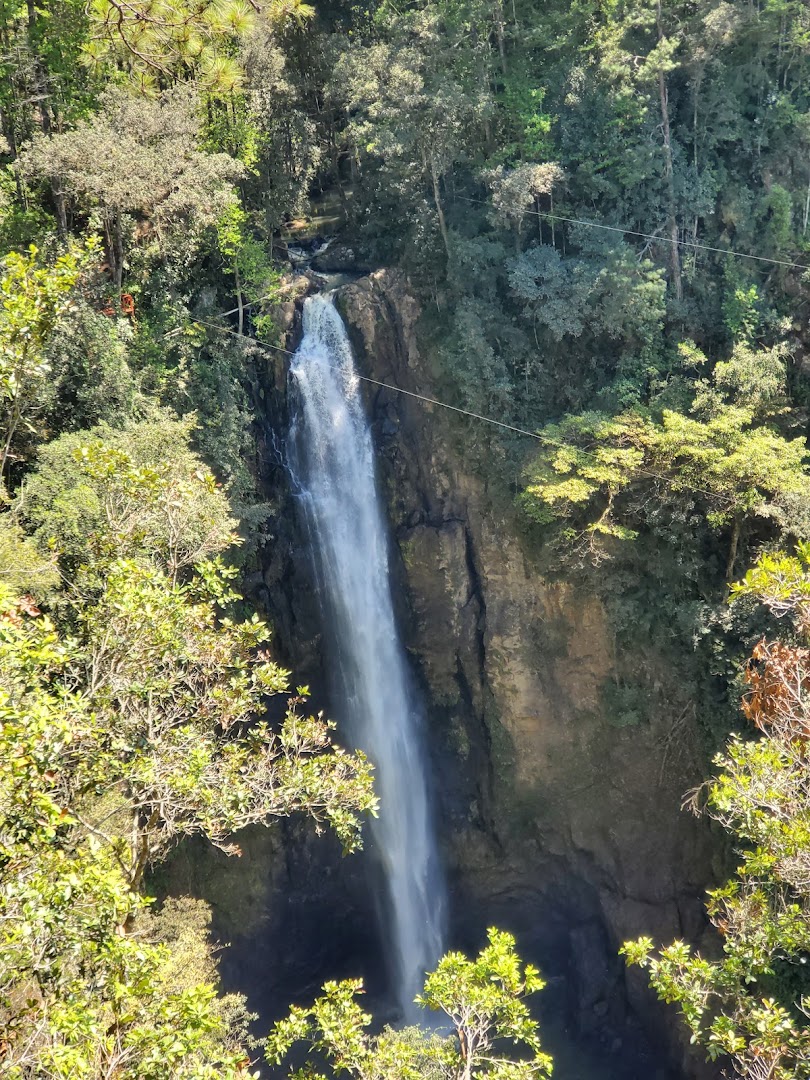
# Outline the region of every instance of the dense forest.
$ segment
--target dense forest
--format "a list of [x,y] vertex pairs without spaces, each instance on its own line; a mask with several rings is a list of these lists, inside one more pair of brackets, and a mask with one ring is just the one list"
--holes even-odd
[[[261,480],[262,365],[287,350],[294,303],[313,287],[290,256],[329,235],[327,272],[396,268],[421,306],[418,334],[442,401],[463,411],[441,421],[547,573],[597,593],[624,648],[655,642],[696,701],[710,782],[696,802],[728,831],[742,863],[728,883],[710,893],[708,913],[719,932],[714,956],[644,938],[624,946],[714,1062],[752,1080],[799,1080],[810,1075],[806,962],[810,949],[810,773],[807,766],[810,671],[810,369],[810,12],[804,0],[444,0],[306,3],[293,0],[3,0],[0,20],[0,1073],[11,1078],[221,1078],[269,1075],[298,1040],[316,1048],[313,1069],[363,1078],[546,1076],[552,1067],[524,998],[543,984],[510,935],[493,929],[476,959],[449,952],[426,981],[422,1003],[446,1015],[451,1030],[377,1029],[357,1001],[358,982],[328,984],[311,1008],[298,1007],[259,1042],[245,998],[220,993],[206,905],[187,898],[149,899],[149,873],[192,835],[238,856],[238,830],[302,812],[353,852],[377,807],[371,762],[341,742],[273,655],[268,625],[243,597],[243,582],[275,538],[277,510]],[[622,670],[610,690],[618,724],[637,725],[654,705],[644,685]],[[263,718],[271,695],[284,703],[278,723]]]

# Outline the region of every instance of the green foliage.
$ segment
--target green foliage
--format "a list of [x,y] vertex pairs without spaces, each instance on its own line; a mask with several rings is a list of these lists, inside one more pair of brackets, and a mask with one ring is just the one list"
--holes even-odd
[[150,1],[124,5],[111,0],[93,0],[88,9],[92,37],[83,48],[88,62],[99,67],[110,65],[121,66],[138,89],[149,91],[180,76],[196,76],[203,85],[218,92],[229,92],[241,83],[241,73],[233,55],[233,43],[249,31],[256,17],[254,6],[234,0],[223,3],[182,4]]
[[52,265],[43,262],[34,246],[26,254],[8,253],[0,264],[0,394],[4,402],[0,441],[0,477],[4,478],[21,435],[35,432],[35,417],[42,404],[50,369],[46,353],[48,341],[58,319],[69,303],[69,295],[78,280],[81,263],[80,252],[75,248],[56,259]]
[[547,94],[545,88],[531,85],[531,77],[522,72],[518,74],[508,74],[504,79],[500,101],[506,115],[506,123],[513,127],[514,139],[503,144],[498,155],[505,161],[519,160],[534,162],[546,159],[553,155],[553,142],[549,139],[554,118],[542,109]]
[[94,735],[95,719],[82,694],[71,689],[65,676],[71,657],[49,622],[18,605],[4,591],[0,604],[0,830],[0,1033],[4,1057],[4,1074],[15,1080],[42,1073],[55,1078],[94,1078],[111,1072],[131,1080],[173,1075],[199,1080],[217,1075],[232,1080],[245,1075],[243,1052],[227,1048],[226,1020],[214,1000],[215,989],[209,982],[173,988],[168,950],[147,944],[126,930],[145,907],[121,871],[117,851],[88,837],[71,805],[77,783],[91,784],[102,777],[94,763],[84,758],[81,743]]
[[38,470],[29,477],[19,502],[21,514],[44,551],[56,550],[72,574],[82,567],[93,577],[105,573],[107,564],[117,558],[136,559],[148,558],[167,573],[172,581],[195,564],[221,552],[235,541],[236,522],[231,518],[227,496],[189,444],[194,425],[194,417],[182,421],[159,415],[156,419],[143,421],[118,431],[104,427],[63,436],[43,449]]
[[216,93],[231,93],[243,83],[243,73],[234,53],[240,40],[247,36],[260,19],[281,30],[285,25],[302,26],[314,15],[314,8],[302,0],[275,0],[262,6],[231,0],[220,2],[209,0],[196,4],[142,0],[124,5],[112,0],[93,0],[88,9],[91,37],[84,47],[84,55],[90,64],[100,68],[112,64],[122,68],[136,88],[148,92],[179,78],[195,78],[199,84]]
[[[754,349],[744,345],[736,345],[728,360],[718,361],[714,368],[712,381],[716,389],[728,403],[743,403],[759,417],[774,416],[786,402],[786,350],[781,344],[768,349]],[[696,403],[703,409],[712,409],[711,390],[706,391],[702,385]]]
[[[240,205],[234,203],[227,207],[216,225],[218,250],[223,257],[227,271],[233,275],[239,312],[238,333],[242,334],[244,327],[244,306],[256,304],[260,299],[272,303],[273,294],[278,288],[281,278],[280,273],[272,267],[266,248],[251,232],[247,215]],[[259,335],[265,339],[273,337],[273,320],[257,311],[252,320]]]
[[[651,984],[664,1001],[677,1003],[695,1041],[714,1059],[729,1054],[740,1077],[756,1078],[765,1075],[783,1080],[806,1078],[810,1064],[810,1033],[805,1022],[807,981],[802,968],[810,951],[810,921],[807,914],[810,859],[809,794],[806,755],[810,669],[808,648],[778,642],[757,644],[746,677],[748,688],[742,709],[763,735],[758,739],[733,738],[714,762],[720,771],[708,785],[707,810],[734,838],[741,860],[733,879],[709,893],[708,913],[722,937],[722,956],[710,960],[679,940],[655,953],[650,937],[625,944],[623,951],[629,961],[647,969]],[[733,590],[733,597],[759,599],[778,615],[790,617],[801,637],[808,638],[807,595],[810,588],[807,545],[801,547],[798,557],[765,556]]]
[[747,341],[752,340],[760,322],[760,315],[758,309],[761,302],[758,288],[753,284],[746,288],[737,286],[730,290],[725,297],[723,305],[723,314],[726,327],[735,340],[740,339]]
[[[432,1010],[443,1012],[450,1018],[459,1039],[459,1049],[465,1073],[503,1079],[543,1075],[551,1072],[551,1059],[542,1052],[535,1022],[530,1015],[523,997],[542,989],[546,985],[532,965],[523,966],[515,952],[515,939],[506,932],[489,929],[488,944],[473,961],[458,953],[450,953],[443,957],[436,970],[428,975],[419,1003]],[[526,1062],[516,1062],[500,1056],[497,1049],[501,1039],[529,1050],[531,1057]]]
[[[347,851],[359,846],[361,815],[376,810],[368,761],[332,746],[326,721],[300,714],[300,696],[289,700],[285,718],[277,728],[260,719],[268,695],[286,692],[288,676],[263,649],[270,633],[257,616],[238,623],[224,613],[237,596],[230,585],[235,573],[216,561],[200,562],[202,548],[220,549],[229,540],[228,519],[207,520],[227,506],[208,476],[198,468],[194,484],[161,462],[139,467],[126,452],[97,443],[74,455],[90,483],[102,529],[91,590],[73,590],[62,604],[73,634],[65,639],[28,601],[16,602],[4,589],[0,598],[0,1030],[8,1075],[22,1080],[34,1072],[60,1078],[118,1076],[131,1080],[156,1080],[168,1074],[190,1080],[245,1077],[249,1061],[240,1045],[247,1020],[241,1000],[216,998],[215,969],[199,928],[174,933],[174,949],[142,942],[144,900],[137,894],[145,870],[183,836],[202,834],[231,855],[240,853],[232,833],[300,811],[331,826]],[[154,451],[161,425],[140,428],[138,449]],[[196,571],[182,584],[177,574],[193,560]],[[163,919],[162,939],[173,939]],[[178,425],[181,442],[189,426]]]
[[[73,1078],[232,1080],[249,1077],[249,1016],[240,997],[217,995],[217,969],[208,941],[206,912],[170,903],[158,916],[150,915],[140,891],[145,871],[183,837],[200,834],[229,854],[240,854],[233,837],[240,829],[301,812],[333,830],[347,852],[361,845],[361,817],[376,810],[369,762],[332,744],[329,723],[301,711],[304,690],[287,700],[284,718],[274,726],[263,719],[268,695],[288,694],[288,674],[267,653],[269,629],[256,615],[237,621],[227,611],[242,598],[232,589],[236,571],[218,557],[236,538],[227,497],[189,444],[195,421],[174,419],[152,407],[152,418],[119,430],[103,427],[64,436],[47,446],[17,505],[25,522],[35,530],[38,549],[9,510],[0,517],[0,987],[0,1039],[6,1075],[21,1080],[32,1075]],[[67,633],[63,634],[27,600],[15,601],[8,587],[51,600]],[[55,574],[58,552],[64,577]]]
[[[371,1016],[363,1011],[356,999],[363,989],[360,980],[326,983],[323,994],[308,1008],[294,1007],[287,1018],[276,1023],[267,1040],[267,1057],[271,1064],[280,1065],[297,1042],[306,1042],[340,1074],[345,1073],[360,1080],[416,1080],[417,1076],[446,1080],[476,1077],[507,1080],[551,1075],[552,1060],[542,1052],[535,1022],[523,999],[545,985],[535,968],[522,965],[515,952],[515,938],[505,932],[490,928],[487,945],[473,961],[458,953],[447,953],[428,977],[418,1003],[447,1017],[453,1026],[454,1037],[442,1038],[418,1028],[384,1032],[379,1036],[368,1035]],[[320,1076],[307,1065],[292,1076]],[[505,1046],[519,1047],[519,1056],[505,1055]]]
[[[369,807],[366,763],[329,754],[321,722],[291,715],[279,731],[261,727],[261,677],[273,681],[258,625],[226,621],[233,581],[217,561],[237,526],[213,470],[242,504],[255,503],[257,364],[244,331],[275,332],[252,302],[280,286],[270,253],[276,237],[348,226],[347,240],[382,265],[405,269],[426,314],[421,326],[445,399],[543,436],[521,500],[551,568],[592,580],[619,630],[665,644],[676,670],[711,703],[723,696],[708,673],[726,669],[732,620],[718,609],[725,576],[761,546],[810,536],[803,412],[807,395],[798,318],[808,285],[795,268],[760,261],[807,262],[810,110],[806,4],[797,0],[752,5],[627,2],[605,4],[438,2],[343,7],[280,3],[45,0],[0,5],[0,256],[4,256],[6,378],[3,477],[17,500],[0,518],[0,580],[51,605],[60,627],[45,676],[28,657],[24,701],[43,754],[52,741],[71,781],[53,806],[79,818],[52,821],[53,834],[30,865],[33,942],[51,907],[70,923],[61,891],[74,859],[83,897],[99,887],[98,920],[81,926],[100,952],[82,954],[79,930],[45,944],[66,971],[83,955],[95,997],[55,980],[18,1032],[33,1032],[38,1007],[45,1021],[42,1046],[20,1034],[8,1041],[42,1056],[18,1066],[29,1075],[132,1074],[227,1075],[231,1034],[203,1030],[219,1008],[210,997],[194,1023],[187,1006],[196,993],[165,952],[130,953],[129,922],[152,925],[125,885],[179,836],[199,831],[226,845],[228,831],[269,805],[282,814],[298,805],[331,822],[351,845],[360,806]],[[445,1076],[459,1065],[459,1046],[413,1031],[370,1038],[360,1027],[369,1075]],[[525,442],[464,421],[464,460],[504,502],[519,489]],[[795,1003],[783,1001],[784,963],[778,959],[734,1038],[762,1028],[765,1059],[780,1039],[802,1041]],[[798,562],[769,555],[740,589],[749,599],[757,589],[803,633],[804,547]],[[727,814],[749,772],[757,792],[784,762],[740,742],[725,755]],[[73,288],[58,258],[83,260],[69,242],[98,231],[105,263]],[[621,676],[609,692],[617,722],[643,717],[641,690]],[[45,766],[12,812],[35,833],[41,793],[51,794]],[[311,194],[340,206],[332,219],[302,223]],[[742,890],[721,900],[735,914],[774,900]],[[148,810],[133,834],[126,767]],[[228,338],[201,329],[235,299]],[[673,994],[686,959],[673,953],[660,973]],[[767,961],[760,942],[747,943],[733,970]],[[158,401],[183,413],[198,411],[198,430],[156,411]],[[89,1061],[93,1045],[106,1055],[112,1038],[130,1057]],[[164,1020],[194,1049],[175,1057]],[[24,974],[5,1000],[24,1001],[34,975]],[[788,905],[777,931],[798,948]],[[275,803],[266,790],[273,769],[286,779]],[[20,608],[11,620],[31,634],[37,618]],[[607,553],[615,556],[609,574],[590,571]],[[735,1047],[718,1014],[717,1044]],[[463,964],[451,976],[474,995]],[[95,792],[99,774],[116,778],[109,791]],[[195,984],[211,987],[212,971],[203,964]],[[81,756],[98,735],[106,753]],[[167,805],[167,818],[148,824],[156,805]],[[151,1014],[131,988],[153,995]],[[103,968],[102,945],[119,967]],[[752,845],[776,843],[751,831]]]
[[9,512],[0,513],[0,585],[15,595],[30,595],[41,601],[55,593],[60,583],[60,578],[54,557],[42,554],[35,544],[23,531],[19,524]]
[[560,424],[548,426],[541,435],[548,446],[530,467],[522,505],[535,520],[546,524],[558,518],[579,521],[584,534],[604,533],[621,538],[635,538],[647,517],[647,492],[651,492],[674,512],[682,498],[696,502],[711,529],[731,529],[730,574],[742,524],[754,517],[776,519],[784,529],[801,528],[800,519],[792,517],[794,500],[803,501],[810,492],[806,445],[802,439],[787,439],[762,420],[773,414],[784,389],[784,363],[780,349],[756,352],[740,345],[727,362],[717,363],[711,382],[698,383],[690,415],[664,408],[659,421],[648,409],[611,416],[596,413],[566,417]]
[[741,580],[730,585],[732,599],[753,598],[763,604],[779,618],[787,616],[805,633],[810,627],[810,545],[806,542],[799,542],[795,554],[789,556],[782,553],[764,553]]
[[100,761],[110,785],[121,787],[138,810],[141,834],[125,859],[131,877],[138,882],[147,862],[159,857],[181,836],[199,833],[229,851],[229,836],[250,824],[267,822],[300,810],[331,824],[348,851],[360,845],[359,814],[374,807],[369,767],[362,755],[353,757],[338,749],[329,753],[328,725],[321,719],[299,715],[294,698],[278,733],[259,720],[265,696],[286,691],[288,675],[260,649],[270,632],[256,616],[241,623],[217,615],[217,606],[238,598],[228,587],[229,574],[216,564],[201,567],[199,576],[183,587],[161,573],[121,560],[108,567],[104,592],[91,607],[79,612],[80,644],[75,660],[79,679],[93,689],[88,693],[99,727],[96,737],[105,748]]
[[130,363],[132,328],[122,320],[112,318],[94,309],[88,300],[73,293],[69,309],[62,314],[52,334],[46,351],[52,374],[50,399],[45,406],[45,421],[50,438],[67,430],[84,430],[103,423],[119,427],[131,418],[139,401],[139,380]]
[[118,87],[109,87],[102,96],[99,111],[70,130],[34,139],[19,159],[18,168],[29,181],[52,181],[86,219],[98,221],[104,241],[106,259],[116,290],[120,293],[126,253],[137,223],[141,246],[163,257],[171,250],[175,256],[191,257],[206,227],[212,227],[234,198],[232,184],[243,172],[241,164],[224,154],[206,154],[199,149],[201,130],[196,93],[188,87],[179,87],[154,99],[139,98]]
[[582,257],[562,258],[556,248],[546,245],[531,248],[509,263],[509,283],[519,298],[531,305],[530,312],[547,326],[557,341],[566,336],[579,337],[587,325],[589,332],[649,350],[659,347],[665,313],[664,300],[665,288],[662,274],[648,261],[639,263],[626,245],[607,243],[595,238],[583,227],[574,235],[581,249]]

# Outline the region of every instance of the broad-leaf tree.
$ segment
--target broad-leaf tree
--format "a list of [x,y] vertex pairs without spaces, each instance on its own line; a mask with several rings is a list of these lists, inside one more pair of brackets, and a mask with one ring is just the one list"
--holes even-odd
[[137,226],[139,244],[164,254],[170,244],[175,253],[191,254],[203,228],[213,225],[234,199],[232,184],[243,172],[241,164],[224,154],[202,153],[198,98],[187,86],[168,91],[154,99],[140,98],[118,87],[110,87],[102,96],[100,110],[68,131],[35,139],[22,153],[17,166],[28,181],[48,180],[56,184],[86,218],[95,212],[100,218],[106,258],[116,297],[121,291],[125,260]]
[[810,1073],[810,1033],[806,963],[810,945],[810,774],[806,765],[810,731],[810,650],[807,646],[810,608],[810,546],[803,544],[795,556],[765,556],[733,589],[733,597],[758,600],[786,622],[786,640],[759,642],[744,673],[747,686],[742,705],[745,716],[760,733],[758,738],[734,737],[715,761],[719,773],[708,785],[706,812],[723,825],[735,842],[740,861],[733,879],[709,893],[708,913],[719,934],[719,949],[703,956],[681,940],[656,951],[650,937],[625,944],[623,950],[629,961],[643,966],[660,998],[678,1005],[694,1039],[713,1059],[729,1055],[738,1074],[748,1080],[804,1080]]
[[777,521],[786,529],[803,529],[795,508],[810,496],[808,457],[804,439],[786,437],[772,422],[784,390],[784,368],[778,349],[756,353],[743,346],[727,361],[717,363],[711,380],[698,381],[690,412],[637,408],[615,416],[595,412],[568,417],[543,429],[540,436],[546,447],[528,468],[523,506],[536,521],[570,520],[570,532],[587,539],[598,555],[595,539],[600,534],[631,540],[651,515],[686,504],[696,507],[710,527],[728,535],[727,574],[732,575],[743,525],[757,517]]
[[[325,984],[323,993],[310,1008],[294,1007],[287,1018],[277,1023],[267,1039],[267,1056],[271,1064],[280,1065],[296,1043],[303,1041],[328,1061],[338,1074],[347,1074],[357,1080],[414,1080],[418,1077],[430,1077],[434,1080],[471,1080],[476,1076],[493,1080],[526,1080],[548,1076],[552,1070],[552,1059],[542,1051],[536,1021],[532,1018],[524,998],[546,985],[534,967],[522,964],[515,950],[515,938],[503,931],[489,929],[487,946],[472,960],[457,952],[446,953],[433,972],[427,975],[423,992],[416,1000],[421,1006],[444,1016],[454,1032],[448,1038],[416,1027],[399,1031],[387,1030],[377,1037],[367,1032],[373,1018],[356,1001],[363,989],[361,980]],[[307,1065],[292,1076],[324,1079]]]
[[[94,1080],[113,1075],[124,1080],[144,1080],[169,1075],[197,1080],[215,1076],[232,1080],[246,1075],[246,1053],[232,1043],[228,1016],[216,997],[216,970],[199,935],[193,949],[202,979],[178,980],[168,949],[151,934],[151,942],[132,930],[144,917],[145,901],[135,893],[121,867],[120,851],[89,836],[73,808],[81,804],[81,791],[104,782],[104,770],[98,767],[99,748],[85,756],[96,725],[86,698],[68,684],[69,652],[49,622],[27,603],[14,600],[3,587],[0,597],[0,1014],[0,1054],[4,1076],[16,1080],[44,1074],[57,1080]],[[233,1001],[232,1016],[239,1025],[245,1009]]]
[[74,249],[60,256],[51,264],[45,261],[34,246],[25,253],[10,252],[0,263],[0,397],[3,403],[0,424],[0,479],[4,480],[19,437],[33,426],[37,412],[41,410],[51,368],[46,353],[46,347],[59,317],[70,302],[70,296],[79,276],[81,266],[80,253]]

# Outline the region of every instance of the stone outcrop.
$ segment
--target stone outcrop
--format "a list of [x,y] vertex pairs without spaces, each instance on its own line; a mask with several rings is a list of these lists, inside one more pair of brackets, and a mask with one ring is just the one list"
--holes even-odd
[[[639,972],[627,973],[617,951],[623,939],[645,933],[663,942],[679,936],[698,942],[707,932],[702,901],[716,847],[706,825],[680,810],[684,793],[704,778],[690,700],[657,655],[622,656],[599,600],[566,582],[545,580],[525,543],[513,509],[471,464],[465,449],[477,436],[476,422],[461,421],[440,407],[372,383],[365,383],[392,532],[394,596],[408,651],[425,699],[439,835],[449,878],[451,946],[477,950],[489,924],[515,931],[522,956],[538,964],[550,983],[541,1001],[543,1029],[561,1080],[687,1080],[720,1076],[689,1054],[673,1009],[658,1005]],[[212,903],[218,936],[233,945],[222,956],[227,988],[247,991],[264,1028],[292,1000],[309,1001],[322,980],[365,973],[372,993],[384,985],[385,942],[378,939],[367,875],[374,873],[373,854],[342,859],[332,838],[316,838],[305,823],[240,836],[244,857],[233,861],[210,849],[185,848],[167,871],[171,890],[199,894]],[[278,356],[269,361],[261,396],[267,419],[262,453],[266,491],[280,509],[268,527],[265,564],[246,586],[273,621],[282,659],[313,688],[315,707],[329,706],[327,673],[321,669],[321,630],[301,532],[283,464],[283,441],[287,426],[286,369]],[[421,310],[401,277],[382,270],[341,289],[338,300],[355,342],[360,373],[370,379],[429,397],[438,396],[416,332]],[[643,720],[615,715],[609,691],[628,669],[644,682],[655,705]]]
[[[689,700],[681,689],[667,684],[667,665],[656,655],[621,658],[600,601],[565,583],[545,581],[527,551],[510,506],[489,495],[485,480],[464,464],[463,438],[475,438],[475,421],[460,441],[458,420],[437,406],[370,383],[368,387],[403,587],[406,640],[428,697],[441,833],[451,880],[458,937],[476,939],[486,922],[517,929],[522,947],[558,978],[577,1032],[625,1061],[632,1057],[645,1080],[666,1074],[666,1057],[689,1075],[702,1071],[680,1046],[673,1012],[662,1013],[639,977],[627,974],[616,952],[622,940],[644,932],[665,941],[680,935],[695,941],[705,932],[702,892],[711,875],[713,845],[707,826],[680,810],[684,793],[702,779],[702,761]],[[437,395],[416,334],[420,310],[401,277],[382,270],[342,290],[339,303],[354,336],[361,371],[371,378],[430,398]],[[623,725],[606,705],[610,683],[631,662],[643,675],[658,706],[644,722]]]

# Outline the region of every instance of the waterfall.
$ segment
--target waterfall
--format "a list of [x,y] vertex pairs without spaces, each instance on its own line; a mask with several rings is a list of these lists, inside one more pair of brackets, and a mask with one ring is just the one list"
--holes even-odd
[[297,391],[297,415],[291,430],[291,468],[305,511],[322,613],[332,648],[328,659],[338,680],[347,732],[373,763],[381,813],[371,824],[371,844],[382,865],[387,895],[383,898],[384,928],[397,1001],[405,1021],[415,1022],[419,1016],[412,999],[422,988],[425,974],[441,955],[444,896],[432,829],[422,749],[421,714],[410,683],[392,607],[385,531],[375,483],[372,440],[361,400],[350,343],[341,318],[329,297],[314,296],[305,301],[303,320],[304,336],[289,369]]

